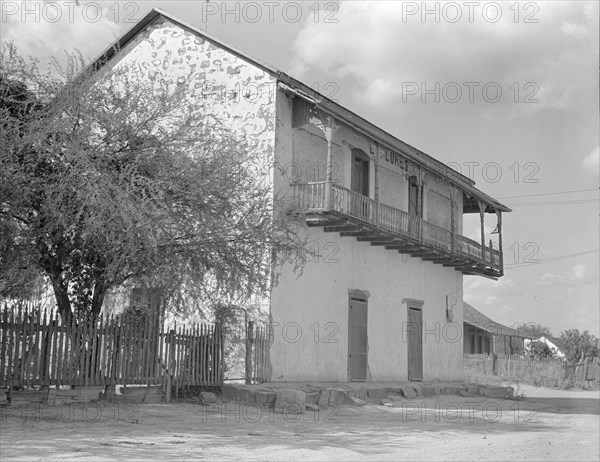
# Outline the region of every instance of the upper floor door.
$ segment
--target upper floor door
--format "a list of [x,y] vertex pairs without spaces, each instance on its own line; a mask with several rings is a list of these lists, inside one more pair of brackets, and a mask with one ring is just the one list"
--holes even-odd
[[408,184],[409,214],[417,216],[419,213],[419,209],[418,205],[419,201],[419,188],[417,178],[416,176],[410,176]]
[[369,178],[370,174],[369,169],[369,159],[365,152],[360,149],[353,149],[352,152],[351,186],[351,190],[365,196],[369,196]]

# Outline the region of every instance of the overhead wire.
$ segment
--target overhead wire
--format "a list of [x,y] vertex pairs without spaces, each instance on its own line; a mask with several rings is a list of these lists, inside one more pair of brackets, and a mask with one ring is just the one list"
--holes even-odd
[[539,260],[535,262],[520,263],[512,264],[508,264],[504,266],[507,269],[519,268],[529,266],[553,262],[575,257],[589,254],[594,253],[600,251],[600,247],[599,249],[595,249],[576,253],[557,256]]
[[595,188],[593,189],[573,190],[567,191],[553,192],[533,194],[514,196],[499,197],[498,199],[508,199],[528,197],[546,196],[551,195],[555,195],[586,192],[599,191],[600,189],[600,188]]

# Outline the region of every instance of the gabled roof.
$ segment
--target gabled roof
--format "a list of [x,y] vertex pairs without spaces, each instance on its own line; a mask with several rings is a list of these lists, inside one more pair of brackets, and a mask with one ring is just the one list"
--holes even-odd
[[466,324],[471,325],[496,335],[503,335],[523,338],[526,337],[514,329],[503,325],[494,321],[467,303],[463,301],[463,322]]
[[397,138],[346,108],[338,104],[301,82],[289,76],[277,69],[257,59],[222,42],[203,31],[174,17],[158,8],[154,8],[115,43],[105,50],[93,64],[95,68],[101,67],[148,26],[161,17],[190,32],[210,42],[244,60],[270,74],[293,93],[315,105],[321,111],[334,117],[362,133],[376,140],[386,148],[401,153],[423,168],[433,172],[457,185],[469,197],[475,197],[486,204],[486,212],[494,213],[493,209],[509,213],[511,209],[474,187],[475,182],[469,178],[457,172],[441,162]]

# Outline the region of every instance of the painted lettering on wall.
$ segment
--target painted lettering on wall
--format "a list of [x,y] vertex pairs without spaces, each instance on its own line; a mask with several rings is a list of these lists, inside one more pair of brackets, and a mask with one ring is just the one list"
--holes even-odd
[[410,170],[410,166],[409,161],[403,158],[394,152],[392,151],[384,150],[383,153],[384,160],[388,163],[398,168],[407,172]]

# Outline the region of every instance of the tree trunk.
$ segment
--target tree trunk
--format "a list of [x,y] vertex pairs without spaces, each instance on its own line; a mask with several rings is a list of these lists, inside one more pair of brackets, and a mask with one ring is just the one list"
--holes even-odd
[[91,312],[90,312],[92,319],[96,319],[100,314],[107,289],[106,285],[102,279],[100,279],[95,282],[94,289],[92,300]]
[[67,286],[61,279],[60,275],[54,275],[50,275],[50,277],[53,289],[57,304],[58,310],[62,320],[66,324],[70,324],[72,320],[73,316],[70,300],[68,296],[68,290]]

